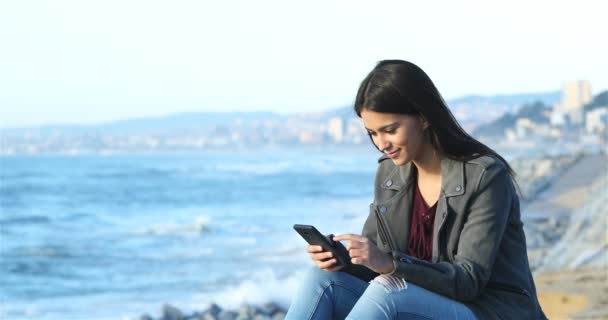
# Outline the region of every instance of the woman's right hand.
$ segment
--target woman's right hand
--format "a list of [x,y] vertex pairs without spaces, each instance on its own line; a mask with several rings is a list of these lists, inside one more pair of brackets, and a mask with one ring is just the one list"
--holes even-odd
[[311,258],[316,265],[321,269],[327,271],[334,272],[332,271],[337,271],[343,268],[343,266],[335,266],[337,259],[333,257],[333,253],[329,251],[324,251],[322,247],[317,245],[309,245],[307,248],[307,252],[310,254]]

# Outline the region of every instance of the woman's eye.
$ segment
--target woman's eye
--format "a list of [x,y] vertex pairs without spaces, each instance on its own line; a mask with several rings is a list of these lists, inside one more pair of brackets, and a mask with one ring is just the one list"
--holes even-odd
[[395,127],[394,129],[386,130],[385,132],[388,134],[393,134],[395,133],[397,129]]

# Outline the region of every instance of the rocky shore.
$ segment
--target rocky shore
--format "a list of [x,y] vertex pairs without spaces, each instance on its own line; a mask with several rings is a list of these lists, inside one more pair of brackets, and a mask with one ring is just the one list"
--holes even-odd
[[608,157],[604,154],[577,156],[574,161],[567,164],[549,184],[526,202],[522,202],[524,214],[531,214],[525,224],[531,268],[534,273],[540,302],[549,319],[608,319],[608,207],[605,203],[608,199]]
[[575,161],[568,164],[549,186],[543,189],[534,196],[531,201],[523,202],[523,210],[529,255],[532,271],[538,273],[570,269],[587,266],[592,267],[607,266],[606,257],[606,241],[605,234],[607,227],[608,208],[605,204],[608,197],[608,157],[603,154],[578,156]]
[[[510,163],[516,173],[521,195],[522,210],[529,251],[530,263],[536,279],[540,302],[550,319],[608,319],[608,238],[605,233],[608,228],[608,207],[605,203],[608,199],[608,157],[604,154],[587,155],[578,154],[553,157],[517,159]],[[160,318],[142,314],[138,320],[214,320],[283,319],[286,313],[284,308],[275,303],[268,303],[261,306],[244,305],[234,310],[226,310],[213,303],[202,310],[188,314],[170,305],[162,306]]]
[[244,305],[234,310],[227,310],[223,309],[218,305],[213,303],[201,311],[198,311],[188,314],[173,306],[165,304],[162,308],[160,317],[156,318],[146,314],[139,317],[139,320],[273,320],[284,319],[286,314],[286,310],[280,306],[274,303],[268,303],[261,306]]

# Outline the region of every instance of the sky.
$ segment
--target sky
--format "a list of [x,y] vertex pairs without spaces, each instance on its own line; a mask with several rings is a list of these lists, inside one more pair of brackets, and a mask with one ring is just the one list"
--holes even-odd
[[559,89],[565,80],[589,79],[594,93],[608,89],[608,48],[605,21],[606,1],[522,1],[360,1],[202,1],[54,0],[50,1],[8,0],[0,2],[0,128],[31,126],[62,123],[89,124],[136,117],[157,116],[180,112],[209,111],[273,111],[285,113],[328,110],[352,104],[359,83],[380,59],[404,59],[414,62],[429,74],[445,98],[449,99],[471,94],[487,95],[551,91]]

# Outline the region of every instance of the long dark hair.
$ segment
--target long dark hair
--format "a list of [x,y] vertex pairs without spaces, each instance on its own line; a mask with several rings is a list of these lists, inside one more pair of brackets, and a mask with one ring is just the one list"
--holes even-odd
[[505,159],[492,149],[475,139],[462,128],[448,108],[446,103],[428,75],[420,68],[411,62],[400,60],[383,60],[378,63],[362,82],[358,90],[354,106],[355,111],[360,118],[362,109],[377,112],[423,116],[429,123],[428,129],[433,147],[446,157],[461,161],[467,161],[485,155],[490,155],[499,159],[505,164],[514,182],[514,172]]

